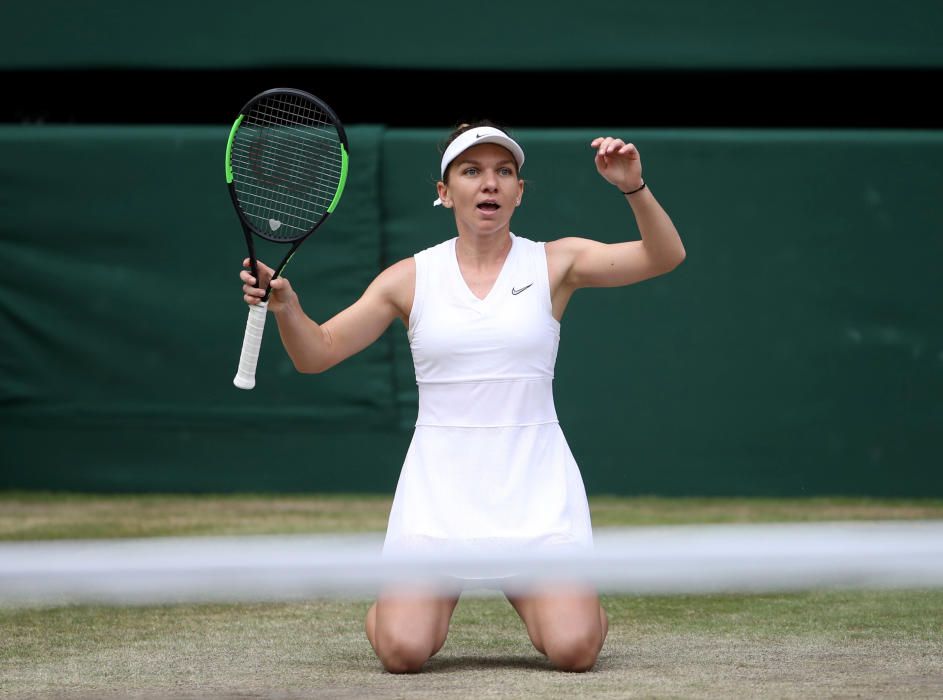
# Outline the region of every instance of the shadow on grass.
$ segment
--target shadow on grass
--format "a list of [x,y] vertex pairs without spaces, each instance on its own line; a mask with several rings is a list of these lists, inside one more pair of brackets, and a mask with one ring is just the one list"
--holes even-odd
[[498,656],[468,656],[462,657],[433,658],[423,665],[422,673],[444,673],[465,671],[504,669],[554,671],[553,666],[545,659],[533,657]]

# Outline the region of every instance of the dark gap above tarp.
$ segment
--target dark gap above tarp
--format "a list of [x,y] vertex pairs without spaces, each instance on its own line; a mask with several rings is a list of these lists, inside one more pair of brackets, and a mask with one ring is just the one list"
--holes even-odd
[[943,84],[943,69],[887,69],[873,68],[781,70],[558,70],[417,70],[321,68],[270,68],[245,70],[123,70],[119,69],[0,71],[5,94],[0,106],[0,123],[122,124],[232,124],[233,111],[258,92],[273,87],[297,87],[314,93],[332,105],[346,124],[384,124],[391,127],[444,127],[485,117],[516,127],[596,127],[623,123],[636,127],[827,128],[941,128],[943,113],[926,105],[932,86]]

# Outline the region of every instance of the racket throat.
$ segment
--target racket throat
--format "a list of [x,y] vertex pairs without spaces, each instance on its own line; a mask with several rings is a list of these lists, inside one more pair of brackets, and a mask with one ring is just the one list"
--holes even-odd
[[[291,248],[279,266],[275,271],[271,279],[262,299],[263,302],[267,302],[272,291],[271,282],[280,277],[285,268],[302,242],[299,240],[292,244]],[[253,276],[258,280],[258,275],[253,272]],[[253,258],[252,263],[255,264],[254,256]]]

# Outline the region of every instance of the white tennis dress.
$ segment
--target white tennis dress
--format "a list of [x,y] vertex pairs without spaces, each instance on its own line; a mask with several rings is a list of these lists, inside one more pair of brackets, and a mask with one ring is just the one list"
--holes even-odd
[[416,253],[416,287],[408,331],[419,394],[418,418],[395,494],[384,545],[384,556],[436,552],[461,555],[465,550],[509,552],[516,548],[592,547],[592,535],[589,510],[581,475],[558,423],[553,400],[552,385],[561,329],[552,312],[545,244],[512,235],[512,248],[487,298],[478,299],[463,280],[456,254],[456,238]]

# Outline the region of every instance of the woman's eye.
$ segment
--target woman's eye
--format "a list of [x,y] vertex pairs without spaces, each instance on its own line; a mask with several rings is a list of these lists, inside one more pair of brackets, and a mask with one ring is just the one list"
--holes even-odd
[[512,174],[512,172],[509,168],[505,167],[500,169],[500,174],[504,176],[508,176]]
[[471,168],[466,168],[464,172],[465,175],[476,175],[478,171],[477,168],[469,167]]

